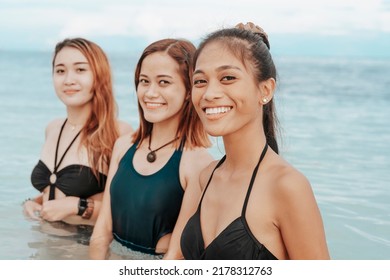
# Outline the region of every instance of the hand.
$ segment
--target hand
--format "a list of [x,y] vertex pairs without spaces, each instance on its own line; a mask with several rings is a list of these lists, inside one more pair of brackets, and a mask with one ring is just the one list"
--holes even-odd
[[25,216],[31,219],[36,220],[41,220],[40,216],[41,208],[42,210],[42,205],[38,203],[33,200],[28,200],[23,203],[23,212]]
[[43,202],[41,211],[40,212],[42,218],[48,221],[60,221],[71,215],[77,215],[78,203],[79,198],[75,197],[64,197],[66,198],[51,200]]

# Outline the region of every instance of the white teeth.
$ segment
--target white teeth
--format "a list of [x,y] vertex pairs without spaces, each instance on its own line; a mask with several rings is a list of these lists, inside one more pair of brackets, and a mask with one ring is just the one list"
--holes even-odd
[[225,113],[231,110],[231,107],[215,107],[213,108],[207,108],[206,107],[205,112],[207,115],[218,114]]
[[146,103],[147,107],[153,108],[151,107],[156,108],[162,106],[162,104],[160,103]]

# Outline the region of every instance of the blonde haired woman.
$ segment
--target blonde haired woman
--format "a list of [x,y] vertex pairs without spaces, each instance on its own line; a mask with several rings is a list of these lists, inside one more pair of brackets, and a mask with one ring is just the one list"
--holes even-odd
[[132,131],[131,126],[116,119],[116,106],[113,93],[111,72],[109,62],[104,52],[97,44],[82,38],[61,40],[56,46],[52,62],[54,87],[58,98],[66,105],[67,117],[51,121],[47,126],[45,133],[45,140],[40,158],[31,175],[31,181],[33,185],[41,194],[35,198],[27,200],[23,205],[25,214],[32,219],[42,219],[48,221],[62,221],[72,224],[88,224],[93,225],[96,220],[99,211],[114,142],[121,135]]

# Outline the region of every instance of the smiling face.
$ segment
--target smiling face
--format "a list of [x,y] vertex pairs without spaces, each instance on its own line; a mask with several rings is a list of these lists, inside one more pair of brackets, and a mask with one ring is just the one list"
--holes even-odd
[[179,113],[182,109],[185,98],[186,92],[185,86],[182,78],[179,73],[179,64],[172,58],[163,52],[155,52],[145,57],[141,66],[139,78],[139,83],[137,87],[137,94],[139,103],[143,111],[144,117],[148,122],[155,123],[160,123],[173,120],[178,121],[180,117]]
[[89,103],[93,96],[92,88],[93,86],[93,74],[86,58],[80,51],[72,47],[64,47],[56,56],[54,61],[53,78],[54,87],[57,95],[66,106],[73,107],[79,107]]
[[261,99],[261,83],[257,83],[249,67],[244,65],[240,60],[219,42],[213,42],[204,47],[197,59],[193,78],[192,101],[207,132],[213,136],[222,136],[239,131],[243,128],[253,124],[260,128],[261,124],[261,115],[262,111],[259,102]]

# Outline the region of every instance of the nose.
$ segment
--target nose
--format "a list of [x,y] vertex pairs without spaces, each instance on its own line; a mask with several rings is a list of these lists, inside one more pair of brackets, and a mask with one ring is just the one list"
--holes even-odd
[[217,82],[209,81],[209,82],[203,94],[202,99],[209,101],[213,101],[212,100],[221,98],[223,94],[221,87],[219,86]]
[[65,85],[70,85],[75,84],[75,79],[73,74],[72,71],[67,71],[65,75],[64,82]]
[[145,88],[145,92],[144,93],[145,97],[150,98],[154,98],[158,97],[158,88],[154,83],[150,83],[148,87]]

